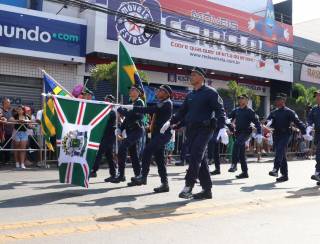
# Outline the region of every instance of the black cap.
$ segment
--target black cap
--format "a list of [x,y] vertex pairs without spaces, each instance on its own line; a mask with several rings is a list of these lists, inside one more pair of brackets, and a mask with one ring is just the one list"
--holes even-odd
[[110,94],[105,96],[105,100],[107,100],[111,102],[115,102],[116,99],[115,98],[113,95]]
[[194,67],[191,71],[191,72],[195,72],[202,76],[203,76],[204,79],[206,77],[206,73],[203,69],[198,67]]
[[244,98],[249,99],[248,95],[246,94],[242,94],[238,96],[238,99]]
[[283,93],[278,93],[275,98],[276,100],[280,100],[281,99],[286,100],[287,98],[287,94]]
[[137,84],[133,84],[135,85],[132,85],[130,89],[134,88],[138,90],[141,96],[142,95],[144,94],[144,91],[142,87]]
[[160,88],[161,89],[165,91],[171,98],[172,95],[172,90],[170,86],[168,85],[161,85]]

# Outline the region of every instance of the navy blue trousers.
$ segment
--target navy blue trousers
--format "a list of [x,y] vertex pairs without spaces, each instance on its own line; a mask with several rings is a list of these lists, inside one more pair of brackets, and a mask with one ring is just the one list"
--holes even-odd
[[190,160],[189,167],[185,179],[187,187],[193,187],[198,178],[203,189],[208,190],[212,188],[212,181],[211,181],[209,169],[207,161],[204,157],[205,150],[209,141],[212,136],[213,132],[210,128],[199,128],[197,129],[193,129],[187,130],[187,136],[188,144],[190,152]]
[[316,146],[316,165],[315,167],[317,172],[320,172],[320,133],[316,133],[315,135],[315,139],[314,142]]
[[126,160],[128,152],[129,150],[129,153],[131,160],[134,173],[135,177],[139,175],[141,170],[141,165],[139,161],[138,153],[137,144],[141,137],[143,132],[141,127],[134,130],[127,132],[127,138],[124,139],[120,144],[118,152],[118,158],[119,176],[124,178],[125,174],[125,168]]
[[288,172],[287,155],[286,157],[287,149],[290,137],[290,134],[285,134],[283,135],[274,135],[274,139],[273,137],[274,143],[275,156],[274,163],[274,169],[278,170],[280,169],[281,174],[284,176],[288,176]]
[[245,153],[245,144],[248,139],[249,139],[250,135],[249,133],[240,133],[235,136],[235,140],[232,153],[232,164],[236,166],[239,161],[241,165],[242,172],[248,172],[248,168]]
[[164,134],[160,134],[153,136],[149,143],[146,146],[143,152],[142,161],[142,172],[141,172],[143,177],[147,177],[149,173],[152,156],[154,156],[155,161],[157,165],[159,175],[162,183],[168,183],[167,175],[167,171],[165,161],[165,145],[170,141],[171,137],[171,133],[168,133]]
[[208,160],[211,161],[213,160],[214,161],[215,169],[220,171],[220,159],[219,152],[220,146],[219,148],[220,143],[216,140],[217,135],[218,134],[214,133],[208,144],[207,152],[208,156]]

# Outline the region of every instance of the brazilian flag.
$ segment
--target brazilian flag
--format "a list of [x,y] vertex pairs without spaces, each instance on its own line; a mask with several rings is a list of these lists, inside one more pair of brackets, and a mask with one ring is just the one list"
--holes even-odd
[[[137,69],[130,55],[125,47],[121,41],[119,41],[119,55],[118,59],[119,71],[119,94],[124,96],[128,96],[130,87],[134,85],[138,86],[144,91],[142,82]],[[146,101],[144,93],[142,99]]]

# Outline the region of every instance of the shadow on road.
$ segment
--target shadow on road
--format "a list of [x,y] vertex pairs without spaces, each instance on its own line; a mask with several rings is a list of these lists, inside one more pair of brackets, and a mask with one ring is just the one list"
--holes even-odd
[[296,198],[307,197],[320,196],[320,186],[317,186],[313,187],[303,188],[296,191],[288,191],[287,193],[291,194],[290,196],[286,196],[286,198]]
[[43,180],[41,181],[19,181],[3,185],[0,185],[0,190],[11,190],[16,188],[17,187],[28,185],[44,184],[48,184],[60,182],[57,180]]
[[135,209],[137,208],[127,207],[115,208],[119,211],[119,215],[109,216],[110,217],[97,218],[96,221],[101,222],[107,222],[120,221],[126,219],[150,219],[168,217],[187,215],[190,213],[176,213],[177,209],[178,209],[190,203],[190,201],[177,201],[179,202],[174,202],[161,204],[151,205],[147,205],[146,207]]
[[271,182],[273,183],[259,184],[252,186],[244,186],[240,188],[242,190],[240,191],[247,192],[251,192],[259,190],[259,191],[272,190],[277,190],[290,189],[288,188],[282,188],[276,187],[276,182]]
[[137,198],[152,195],[154,195],[153,191],[148,193],[133,195],[125,195],[121,196],[107,197],[91,200],[83,202],[84,201],[80,202],[64,203],[60,203],[58,204],[69,205],[75,205],[79,207],[84,207],[105,206],[112,205],[120,203],[126,203],[133,202],[137,200]]
[[120,189],[125,187],[118,187],[116,188],[95,189],[91,189],[87,190],[83,188],[84,189],[74,190],[64,190],[64,191],[44,193],[35,195],[20,197],[4,200],[0,200],[0,208],[7,208],[26,207],[37,206],[51,203],[57,201],[70,198],[88,195],[97,194],[102,194],[112,190],[115,190]]

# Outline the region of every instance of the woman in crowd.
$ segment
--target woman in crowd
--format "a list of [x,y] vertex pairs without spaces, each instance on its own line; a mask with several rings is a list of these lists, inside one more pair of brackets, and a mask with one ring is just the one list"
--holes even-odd
[[11,122],[15,122],[14,129],[14,149],[22,149],[20,150],[16,150],[14,154],[15,156],[16,164],[16,168],[20,168],[25,169],[26,149],[28,141],[27,127],[26,122],[30,121],[25,112],[23,107],[21,105],[16,108],[16,113],[14,113],[12,118],[10,120]]

